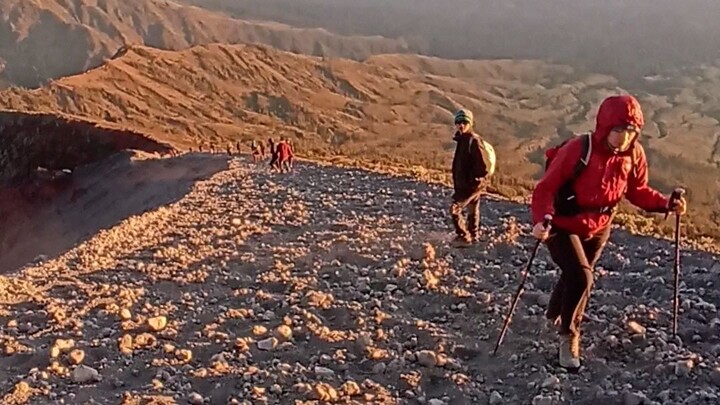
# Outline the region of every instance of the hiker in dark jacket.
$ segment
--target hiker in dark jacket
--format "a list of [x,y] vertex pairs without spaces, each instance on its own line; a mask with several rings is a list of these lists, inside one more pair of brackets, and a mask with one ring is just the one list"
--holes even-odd
[[276,169],[277,167],[277,163],[278,157],[276,144],[272,138],[268,138],[268,142],[270,157],[271,158],[269,163],[271,170]]
[[[472,130],[473,124],[473,115],[471,111],[462,109],[456,113],[454,121],[457,130],[453,138],[457,143],[452,165],[452,171],[454,190],[450,212],[457,236],[454,242],[456,246],[465,247],[480,239],[480,214],[479,210],[480,198],[487,185],[486,179],[494,170],[494,151],[491,146]],[[463,213],[463,208],[468,208],[467,227]]]
[[[546,314],[549,323],[560,328],[559,363],[564,368],[576,368],[580,367],[580,326],[593,284],[593,269],[610,235],[615,206],[625,197],[634,205],[648,212],[675,212],[681,215],[686,211],[685,199],[672,201],[648,185],[648,167],[645,153],[638,139],[644,122],[640,105],[633,96],[610,96],[601,103],[596,120],[596,126],[590,137],[586,155],[582,137],[575,137],[557,150],[543,177],[537,184],[532,197],[531,210],[534,225],[533,235],[546,243],[552,258],[561,270],[561,275],[552,293]],[[558,198],[561,187],[569,181],[578,162],[589,154],[587,164],[570,186],[571,194]],[[543,219],[548,214],[552,216],[551,227],[543,227]]]

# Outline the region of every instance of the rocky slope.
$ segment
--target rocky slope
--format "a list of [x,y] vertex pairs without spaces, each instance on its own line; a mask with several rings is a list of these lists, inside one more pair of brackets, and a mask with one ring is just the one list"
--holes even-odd
[[[55,204],[54,199],[65,190],[73,190],[73,200],[83,192],[75,187],[74,170],[99,162],[123,150],[131,149],[153,154],[166,155],[173,153],[174,149],[170,145],[157,142],[141,134],[115,126],[106,125],[100,126],[68,117],[5,111],[0,113],[0,230],[0,269],[7,271],[25,263],[35,257],[27,254],[23,243],[33,250],[39,247],[32,235],[40,231],[46,239],[52,233],[53,223],[39,222],[36,213],[37,207]],[[71,232],[85,232],[90,207],[84,207],[76,214],[81,218]],[[60,245],[68,248],[77,241],[67,238]],[[117,190],[123,186],[103,179],[100,183],[106,186],[113,184]],[[102,191],[102,186],[96,188],[95,192]]]
[[143,44],[162,49],[182,49],[195,45],[215,42],[226,43],[259,43],[294,52],[322,56],[338,56],[360,59],[376,53],[403,52],[409,50],[404,41],[379,37],[346,36],[336,35],[322,29],[298,29],[282,24],[234,19],[224,14],[177,4],[171,1],[135,0],[4,0],[0,6],[0,87],[3,82],[17,85],[35,87],[51,79],[80,73],[100,65],[113,56],[125,45]]
[[[718,257],[698,250],[684,252],[680,339],[670,337],[672,290],[672,248],[669,242],[615,232],[599,267],[583,342],[585,367],[573,375],[556,367],[554,337],[542,329],[542,311],[557,270],[548,264],[544,248],[498,358],[489,356],[532,241],[527,236],[526,207],[492,199],[482,204],[485,241],[473,249],[457,250],[448,247],[447,201],[449,189],[406,178],[299,162],[295,174],[272,174],[242,158],[231,158],[227,170],[217,170],[224,157],[192,154],[159,161],[158,165],[203,172],[177,200],[125,218],[66,251],[45,255],[20,271],[0,277],[1,329],[0,387],[5,394],[3,403],[252,403],[377,403],[476,404],[529,403],[716,404],[720,393],[718,293]],[[46,222],[80,209],[79,203],[61,199],[60,213],[44,212]],[[142,172],[120,164],[113,171],[115,178],[133,178]],[[139,183],[140,189],[162,195],[168,192]],[[98,194],[94,207],[115,201]]]
[[0,180],[3,184],[25,180],[39,167],[49,170],[70,169],[101,160],[118,151],[131,149],[164,154],[170,153],[173,149],[170,145],[159,143],[141,134],[130,131],[98,126],[91,123],[50,114],[31,114],[19,112],[0,111]]

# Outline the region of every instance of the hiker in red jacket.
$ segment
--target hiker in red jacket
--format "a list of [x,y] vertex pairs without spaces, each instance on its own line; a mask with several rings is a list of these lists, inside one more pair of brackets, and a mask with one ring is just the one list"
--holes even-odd
[[[593,283],[593,269],[609,237],[616,206],[624,196],[634,205],[648,212],[660,213],[673,211],[680,215],[686,211],[686,201],[682,198],[672,201],[648,185],[648,167],[644,149],[638,140],[644,121],[640,105],[634,97],[627,95],[609,97],[602,102],[597,115],[595,131],[586,136],[578,136],[556,149],[547,151],[548,166],[545,174],[536,186],[532,198],[531,208],[534,236],[546,243],[552,259],[561,270],[561,275],[551,295],[546,314],[549,323],[559,326],[560,343],[559,360],[561,367],[577,369],[580,365],[580,326]],[[548,214],[553,216],[551,224],[547,229],[543,225],[543,219]],[[579,169],[579,162],[587,162]]]
[[281,172],[288,172],[291,170],[290,163],[293,157],[293,151],[289,143],[285,138],[281,138],[280,142],[276,145],[277,151],[277,164]]

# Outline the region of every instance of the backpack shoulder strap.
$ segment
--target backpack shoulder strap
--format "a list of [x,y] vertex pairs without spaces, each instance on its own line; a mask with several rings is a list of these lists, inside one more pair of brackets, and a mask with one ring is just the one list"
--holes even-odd
[[637,143],[637,140],[636,143],[633,147],[632,153],[631,157],[632,169],[631,169],[634,176],[637,176],[637,164],[640,158],[640,151],[642,147],[642,146]]
[[591,133],[587,133],[580,136],[581,138],[580,142],[582,142],[582,152],[580,158],[576,164],[571,177],[570,181],[574,181],[582,172],[588,165],[592,154],[592,150]]

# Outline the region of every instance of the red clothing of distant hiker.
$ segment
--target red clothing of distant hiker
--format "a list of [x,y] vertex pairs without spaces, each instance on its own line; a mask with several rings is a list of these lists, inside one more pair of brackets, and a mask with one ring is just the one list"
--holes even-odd
[[[633,204],[648,212],[666,212],[668,203],[667,198],[657,191],[649,187],[646,155],[639,142],[634,142],[629,150],[616,153],[607,147],[607,138],[613,127],[632,125],[640,129],[644,124],[643,115],[638,102],[634,97],[627,95],[609,97],[601,104],[596,121],[596,128],[592,135],[592,154],[587,166],[574,183],[574,188],[578,205],[582,207],[598,207],[613,206],[625,197]],[[555,215],[553,204],[555,195],[561,185],[569,178],[582,154],[582,140],[578,138],[572,140],[561,148],[542,179],[536,186],[533,194],[531,208],[533,223],[540,223],[546,214]],[[553,216],[553,226],[581,236],[594,235],[608,226],[612,218],[611,213],[585,212],[571,217]],[[632,162],[634,155],[636,160]]]
[[277,146],[278,160],[279,162],[283,162],[287,161],[292,157],[294,156],[292,150],[292,149],[289,144],[285,141],[281,141]]

